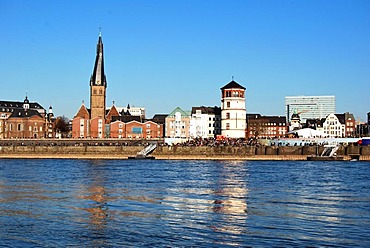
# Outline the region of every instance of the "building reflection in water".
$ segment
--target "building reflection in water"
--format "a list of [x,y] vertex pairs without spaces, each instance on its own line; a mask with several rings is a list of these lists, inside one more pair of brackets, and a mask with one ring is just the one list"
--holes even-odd
[[83,199],[81,206],[79,210],[85,211],[90,214],[88,214],[88,219],[81,219],[80,221],[87,224],[88,229],[94,234],[90,236],[99,236],[99,239],[94,239],[92,246],[104,246],[107,239],[106,235],[106,231],[107,225],[109,218],[109,211],[107,203],[110,200],[106,188],[106,183],[107,177],[106,172],[103,167],[105,165],[100,161],[90,161],[86,172],[89,176],[90,181],[87,181],[85,185],[80,185],[81,191],[78,192],[78,198]]
[[[182,226],[186,226],[194,230],[199,229],[202,233],[205,227],[204,224],[207,223],[207,227],[217,233],[227,233],[231,235],[236,235],[246,233],[247,205],[247,196],[248,192],[247,185],[247,168],[245,162],[221,162],[215,171],[208,171],[207,181],[192,185],[192,187],[182,187],[167,189],[168,195],[163,200],[163,205],[167,206],[163,218],[173,224],[178,223]],[[220,241],[219,245],[231,245],[235,244],[232,240],[224,241]]]
[[242,161],[236,161],[232,162],[222,162],[222,166],[220,168],[220,174],[216,183],[219,188],[213,192],[215,197],[213,211],[220,214],[216,217],[222,219],[213,227],[215,231],[221,231],[235,234],[239,234],[243,232],[246,226],[245,224],[247,217],[247,196],[248,192],[247,185],[248,176],[247,169],[247,165]]

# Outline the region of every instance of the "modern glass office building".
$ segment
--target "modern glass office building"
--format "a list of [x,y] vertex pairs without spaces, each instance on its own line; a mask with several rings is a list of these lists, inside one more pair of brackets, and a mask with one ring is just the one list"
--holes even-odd
[[301,119],[301,123],[306,122],[307,119],[317,119],[326,118],[326,116],[332,113],[335,113],[336,109],[335,104],[335,96],[286,96],[285,99],[285,111],[288,123],[293,113],[298,113]]

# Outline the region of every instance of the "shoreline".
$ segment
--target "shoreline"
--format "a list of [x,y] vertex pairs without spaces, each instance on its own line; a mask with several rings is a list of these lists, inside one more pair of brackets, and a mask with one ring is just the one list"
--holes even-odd
[[[238,161],[307,161],[307,155],[263,155],[241,156],[225,156],[187,155],[153,155],[155,158],[155,160],[210,160],[227,161],[231,160]],[[0,154],[0,159],[66,159],[107,160],[128,160],[128,156],[125,156],[117,154],[104,155],[100,154],[59,154]],[[359,161],[370,161],[370,156],[362,156]],[[344,156],[344,161],[350,161],[350,156]]]

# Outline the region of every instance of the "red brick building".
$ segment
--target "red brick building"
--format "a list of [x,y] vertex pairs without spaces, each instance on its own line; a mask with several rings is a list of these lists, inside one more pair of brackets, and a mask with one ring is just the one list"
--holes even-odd
[[49,109],[49,113],[47,114],[45,109],[41,105],[36,102],[29,102],[27,95],[23,102],[11,101],[0,101],[0,139],[13,138],[40,138],[55,137],[55,131],[53,127],[53,122],[54,120],[51,106]]
[[288,127],[286,121],[286,117],[278,116],[262,116],[259,114],[247,114],[247,132],[246,137],[249,138],[253,137],[258,138],[263,138],[284,137],[288,132]]
[[83,103],[76,115],[74,117],[72,121],[72,138],[105,138],[106,99],[106,92],[107,84],[106,77],[104,73],[104,65],[103,46],[101,34],[99,34],[98,42],[96,52],[96,56],[93,73],[90,78],[90,109],[87,109]]
[[148,139],[163,138],[163,125],[155,122],[151,120],[133,120],[135,119],[129,120],[128,118],[116,117],[117,120],[110,122],[110,138],[117,138],[140,139]]
[[126,112],[125,111],[119,112],[113,102],[113,106],[107,110],[106,107],[106,90],[107,84],[106,77],[104,73],[103,45],[100,33],[98,40],[95,63],[93,73],[90,79],[90,110],[83,103],[77,113],[74,117],[72,123],[72,138],[128,138],[133,139],[138,138],[142,139],[157,138],[163,137],[164,128],[162,124],[156,123],[155,121],[146,119],[142,116],[132,116],[129,112],[129,106]]

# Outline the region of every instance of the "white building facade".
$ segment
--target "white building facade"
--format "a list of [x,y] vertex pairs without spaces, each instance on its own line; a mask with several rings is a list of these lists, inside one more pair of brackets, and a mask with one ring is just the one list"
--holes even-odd
[[190,126],[190,117],[191,119],[190,111],[185,111],[178,107],[177,106],[165,119],[165,137],[168,138],[177,138],[186,140],[190,138],[189,132]]
[[285,99],[285,111],[288,123],[291,121],[291,116],[295,113],[299,114],[302,123],[306,122],[307,119],[319,119],[326,118],[330,114],[332,114],[336,112],[335,100],[335,96],[286,96]]
[[228,138],[246,138],[246,117],[245,96],[245,92],[246,88],[242,86],[233,80],[229,83],[221,88],[221,135]]
[[216,136],[221,134],[221,109],[218,107],[205,107],[193,107],[192,110],[190,122],[190,127],[189,132],[191,138],[212,138]]
[[339,138],[346,137],[346,131],[345,133],[346,126],[345,128],[345,123],[341,123],[341,122],[337,116],[336,114],[329,114],[323,124],[322,130],[318,130],[321,131],[322,131],[331,138]]

